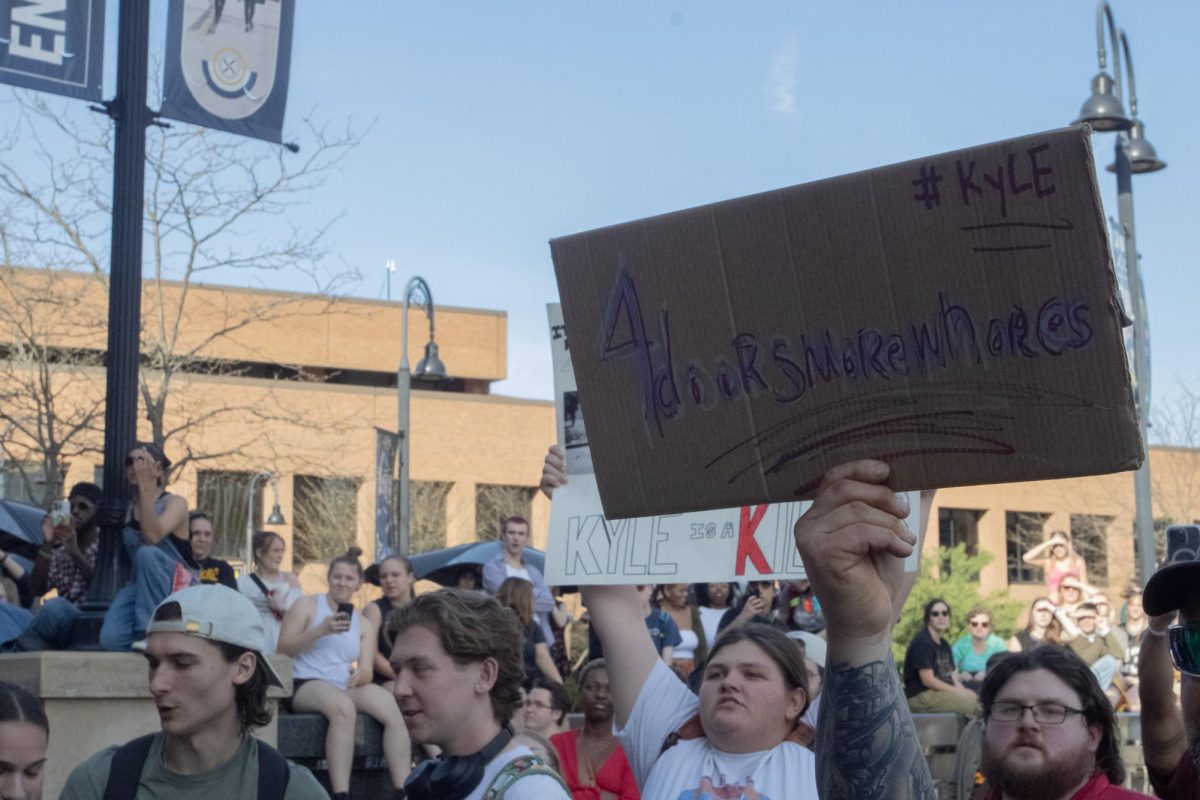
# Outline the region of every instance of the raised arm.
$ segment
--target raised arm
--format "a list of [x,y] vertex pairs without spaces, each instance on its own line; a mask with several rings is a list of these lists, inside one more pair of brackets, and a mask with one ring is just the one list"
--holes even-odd
[[1141,721],[1143,758],[1149,772],[1160,781],[1170,776],[1188,747],[1183,717],[1174,695],[1174,669],[1165,632],[1168,625],[1174,621],[1175,613],[1150,618],[1143,637],[1138,660],[1138,689],[1141,706]]
[[648,635],[644,635],[645,625],[638,594],[633,586],[581,586],[583,601],[587,607],[593,627],[601,641],[610,681],[615,720],[617,728],[624,728],[632,711],[639,693],[659,657],[656,648]]
[[823,800],[932,799],[933,781],[917,738],[889,646],[895,604],[905,585],[903,559],[912,553],[916,539],[902,523],[909,511],[906,501],[883,485],[889,466],[878,461],[860,461],[835,467],[826,474],[812,508],[795,524],[796,543],[827,621],[827,672],[822,694],[822,713],[815,744],[819,795]]

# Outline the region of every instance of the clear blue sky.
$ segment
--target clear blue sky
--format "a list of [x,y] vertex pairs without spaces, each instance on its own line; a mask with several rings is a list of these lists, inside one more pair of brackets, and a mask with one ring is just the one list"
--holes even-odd
[[[341,257],[364,273],[360,295],[383,298],[385,260],[396,259],[395,295],[412,273],[428,279],[437,303],[504,310],[509,314],[509,377],[495,391],[523,397],[551,398],[552,384],[544,307],[558,296],[547,241],[554,236],[1065,125],[1077,115],[1096,70],[1095,3],[1090,0],[938,0],[853,2],[568,1],[410,3],[387,0],[323,3],[300,0],[295,31],[288,127],[313,108],[320,119],[375,122],[373,131],[311,206],[312,221],[345,212],[332,235]],[[1189,0],[1138,3],[1126,0],[1113,8],[1133,47],[1141,117],[1168,170],[1134,178],[1138,236],[1149,303],[1156,402],[1183,381],[1200,385],[1200,368],[1194,359],[1200,311],[1196,248],[1200,209],[1195,41],[1200,32],[1200,4]],[[1116,216],[1114,177],[1100,172],[1106,213]],[[1111,163],[1114,134],[1095,136],[1098,164]]]

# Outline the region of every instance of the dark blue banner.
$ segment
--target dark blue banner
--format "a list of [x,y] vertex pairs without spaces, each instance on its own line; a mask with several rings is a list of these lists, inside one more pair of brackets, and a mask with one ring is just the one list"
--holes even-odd
[[295,2],[291,0],[172,0],[169,13],[163,100],[160,115],[172,119],[278,143],[282,142],[282,130],[287,96]]
[[104,0],[0,0],[0,82],[25,88],[94,101],[101,100],[103,63],[105,9]]

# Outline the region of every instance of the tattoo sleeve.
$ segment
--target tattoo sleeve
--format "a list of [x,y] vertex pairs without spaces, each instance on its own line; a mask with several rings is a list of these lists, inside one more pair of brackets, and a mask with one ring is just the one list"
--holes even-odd
[[933,800],[933,782],[904,697],[893,660],[890,655],[886,659],[858,667],[834,665],[827,672],[822,695],[815,750],[819,796],[824,800]]

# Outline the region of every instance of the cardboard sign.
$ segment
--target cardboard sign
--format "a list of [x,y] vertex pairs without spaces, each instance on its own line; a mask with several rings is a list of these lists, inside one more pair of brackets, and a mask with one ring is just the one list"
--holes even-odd
[[1045,479],[1135,469],[1143,458],[1122,342],[1121,320],[1086,127],[1053,131],[555,239],[551,244],[566,325],[574,334],[573,364],[587,418],[595,474],[609,519],[792,501],[813,496],[823,474],[834,464],[869,456],[890,462],[894,490]]
[[[549,304],[548,313],[553,359],[559,440],[566,452],[568,484],[554,491],[545,567],[547,583],[556,586],[682,582],[706,582],[767,579],[795,580],[805,577],[804,567],[796,550],[792,533],[796,521],[811,503],[794,502],[611,521],[604,517],[585,432],[582,408],[571,363],[571,351],[559,304]],[[906,524],[921,535],[920,493],[912,492],[907,496],[912,510]],[[917,571],[920,544],[905,562],[908,572]]]

